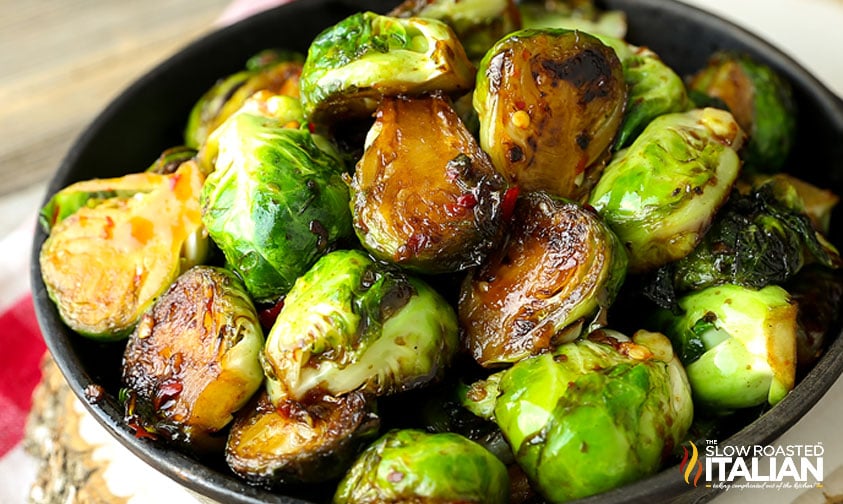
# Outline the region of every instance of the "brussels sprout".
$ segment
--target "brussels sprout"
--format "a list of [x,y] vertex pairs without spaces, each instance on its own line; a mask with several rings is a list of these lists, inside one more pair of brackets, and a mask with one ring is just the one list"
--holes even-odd
[[283,95],[299,98],[299,82],[304,56],[284,51],[266,50],[252,57],[247,63],[247,68],[218,81],[196,103],[190,113],[184,135],[186,145],[198,149],[207,139],[209,135],[246,102],[251,95],[258,91],[265,90],[277,95]]
[[596,214],[574,203],[537,192],[525,195],[516,204],[510,237],[505,246],[495,251],[481,267],[471,273],[463,284],[459,302],[459,317],[466,347],[481,365],[488,367],[509,363],[546,350],[554,345],[574,338],[612,303],[624,280],[627,261],[622,244]]
[[355,14],[320,33],[310,46],[301,76],[301,98],[307,115],[315,122],[331,122],[338,118],[366,116],[373,112],[381,96],[414,95],[437,90],[449,93],[461,94],[471,89],[474,83],[474,68],[453,31],[445,23],[433,19],[413,18],[403,19],[364,12]]
[[199,196],[204,178],[194,162],[186,162],[172,175],[149,173],[134,174],[115,179],[95,180],[74,184],[58,193],[42,212],[53,225],[41,249],[39,258],[42,276],[49,296],[55,302],[62,320],[73,330],[83,335],[106,340],[123,338],[130,332],[142,314],[181,272],[205,260],[208,250],[208,240],[200,218]]
[[755,406],[768,402],[773,405],[779,402],[794,386],[796,358],[797,308],[783,288],[771,285],[759,290],[726,284],[691,293],[679,299],[679,306],[684,312],[678,315],[665,311],[659,314],[659,325],[671,339],[686,369],[696,405],[711,411],[725,411]]
[[730,52],[719,52],[712,55],[706,66],[689,79],[688,87],[693,92],[716,98],[725,103],[749,138],[743,154],[746,170],[758,172],[777,172],[782,168],[795,141],[796,121],[795,117],[796,109],[789,83],[768,66],[745,54]]
[[355,390],[384,394],[411,389],[441,375],[458,347],[456,315],[442,297],[428,285],[397,270],[375,263],[362,252],[341,250],[325,255],[297,281],[286,297],[284,305],[267,337],[263,358],[270,398],[276,404],[287,398],[301,400],[314,389],[337,396]]
[[196,451],[208,450],[214,446],[214,436],[230,423],[234,412],[242,408],[263,383],[263,375],[258,356],[265,340],[255,309],[241,281],[232,273],[222,268],[199,265],[182,274],[143,316],[128,341],[124,354],[122,380],[130,392],[126,406],[126,421],[141,435],[157,435],[183,444]]
[[196,149],[186,146],[176,146],[165,150],[145,171],[166,175],[174,173],[182,163],[189,161],[194,160],[197,153]]
[[825,268],[818,265],[812,265],[805,268],[785,285],[786,290],[790,293],[792,302],[798,306],[797,327],[797,371],[809,369],[819,358],[823,354],[830,332],[840,313],[843,299],[843,273]]
[[693,418],[693,405],[687,378],[666,337],[658,333],[637,332],[632,340],[614,331],[597,330],[584,339],[562,345],[552,352],[524,359],[502,373],[494,413],[495,419],[510,443],[518,463],[539,492],[551,502],[557,503],[598,493],[644,477],[657,471],[674,447],[682,442]]
[[462,503],[507,503],[509,488],[507,471],[504,465],[490,453],[479,445],[459,435],[452,433],[439,433],[431,434],[420,431],[407,429],[390,431],[363,452],[340,483],[333,499],[334,504],[353,503],[357,504],[394,503],[402,502],[425,503],[457,502]]
[[741,166],[737,152],[744,138],[742,132],[729,112],[708,108],[660,116],[651,122],[629,148],[617,153],[592,192],[589,202],[604,218],[627,247],[630,271],[637,273],[653,269],[688,255],[702,238],[718,208],[726,201]]
[[753,187],[757,187],[769,182],[779,186],[791,186],[800,200],[802,208],[809,218],[814,229],[826,236],[829,232],[832,212],[839,201],[839,197],[828,189],[821,188],[788,174],[781,173],[772,175],[757,175],[751,178]]
[[527,191],[540,190],[575,200],[585,198],[604,167],[602,161],[612,143],[623,118],[627,95],[621,64],[614,51],[587,33],[557,29],[518,31],[497,43],[482,60],[473,97],[474,107],[479,116],[481,146],[490,156],[495,167],[512,183]]
[[627,21],[625,12],[618,10],[612,10],[604,11],[595,6],[591,0],[531,0],[518,3],[523,28],[527,29],[542,28],[562,28],[582,31],[597,35],[603,35],[619,39],[625,38],[627,30]]
[[431,18],[443,21],[453,29],[465,50],[468,57],[473,61],[477,61],[502,37],[520,27],[520,14],[514,0],[406,0],[392,11],[388,15],[402,18],[411,17]]
[[478,265],[498,240],[500,227],[502,195],[505,184],[485,154],[446,101],[440,97],[421,98],[384,98],[378,109],[375,122],[368,136],[364,155],[357,165],[351,184],[353,225],[362,245],[377,258],[425,273],[439,273],[456,271]]
[[323,150],[326,145],[318,145],[308,130],[287,128],[275,119],[246,112],[235,114],[215,131],[207,143],[202,155],[214,161],[214,170],[208,177],[201,194],[202,218],[211,237],[223,252],[229,266],[242,277],[249,292],[258,303],[274,301],[291,287],[294,281],[339,240],[352,235],[348,187],[342,179],[343,166],[337,157]]
[[380,421],[375,412],[375,402],[357,390],[341,397],[323,396],[311,398],[307,404],[286,401],[279,408],[273,405],[265,392],[258,395],[237,417],[228,436],[225,453],[226,463],[237,475],[252,483],[271,488],[280,484],[324,482],[341,476],[351,464],[362,444],[377,435]]

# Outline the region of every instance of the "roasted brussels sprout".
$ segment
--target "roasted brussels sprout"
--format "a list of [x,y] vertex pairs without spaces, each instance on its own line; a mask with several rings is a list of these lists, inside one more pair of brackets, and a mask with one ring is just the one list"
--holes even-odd
[[548,349],[554,345],[577,337],[612,303],[625,277],[627,259],[621,242],[595,213],[574,203],[539,192],[525,194],[516,204],[509,238],[505,246],[495,251],[480,268],[473,271],[463,284],[459,302],[459,317],[465,345],[479,364],[489,367],[510,363]]
[[757,406],[767,402],[772,405],[778,403],[794,386],[796,359],[797,308],[783,288],[771,285],[758,290],[730,284],[726,284],[691,293],[678,300],[682,313],[677,315],[667,310],[660,312],[657,324],[671,339],[686,369],[696,404],[702,409],[717,412]]
[[660,116],[651,122],[629,148],[617,153],[594,188],[589,203],[599,212],[625,245],[628,253],[630,271],[637,273],[653,269],[688,255],[701,240],[718,208],[726,201],[740,170],[740,160],[737,153],[743,139],[743,133],[729,112],[708,108]]
[[613,50],[587,33],[557,29],[518,31],[498,42],[482,60],[477,76],[477,84],[473,97],[474,107],[479,116],[481,146],[490,156],[495,167],[512,183],[527,191],[540,190],[574,200],[585,198],[602,170],[604,159],[622,121],[627,94],[621,63]]
[[757,187],[767,183],[771,183],[777,186],[791,186],[800,200],[802,208],[809,218],[815,230],[824,235],[829,234],[832,211],[839,202],[839,197],[830,190],[818,187],[792,175],[783,173],[769,175],[758,175],[751,177],[752,187]]
[[284,305],[267,337],[263,358],[269,394],[274,404],[278,404],[286,399],[302,400],[315,389],[337,396],[357,389],[379,395],[411,389],[440,376],[456,351],[458,344],[456,317],[450,305],[430,286],[397,270],[376,263],[361,251],[339,250],[324,256],[298,280],[285,298]]
[[256,92],[265,90],[273,94],[290,96],[294,98],[299,98],[299,80],[304,59],[302,55],[286,51],[266,50],[254,56],[247,61],[245,69],[220,80],[203,95],[192,108],[184,134],[185,144],[190,147],[199,148],[207,139],[209,135],[237,110]]
[[433,18],[444,22],[452,28],[463,46],[468,57],[473,61],[478,61],[493,46],[495,42],[507,34],[520,28],[520,14],[514,0],[406,0],[388,14],[401,18],[412,17]]
[[363,452],[340,483],[332,501],[337,504],[396,503],[400,502],[427,503],[457,502],[462,503],[506,503],[509,491],[509,482],[506,468],[497,458],[479,445],[459,435],[452,433],[440,433],[430,434],[422,431],[405,429],[392,431],[386,434]]
[[41,213],[50,232],[41,249],[39,259],[43,279],[49,296],[55,302],[62,320],[74,331],[93,338],[106,340],[123,338],[131,331],[143,313],[181,272],[205,260],[208,252],[208,240],[200,218],[199,196],[204,178],[194,162],[185,162],[171,175],[148,173],[132,174],[120,178],[94,180],[71,185],[55,195]]
[[348,469],[362,444],[377,435],[380,421],[375,411],[375,402],[360,392],[356,391],[340,397],[326,395],[312,398],[305,404],[289,401],[276,408],[265,393],[260,394],[238,414],[227,439],[225,454],[227,464],[235,473],[250,482],[272,488],[280,484],[321,482],[337,478]]
[[319,34],[310,46],[301,76],[301,97],[307,116],[316,123],[330,122],[334,119],[369,115],[383,96],[419,94],[437,90],[447,93],[461,94],[471,89],[474,83],[474,69],[457,37],[447,25],[435,19],[417,18],[403,19],[364,12],[350,16]]
[[211,237],[225,255],[227,265],[241,276],[249,292],[258,303],[273,302],[290,288],[295,280],[339,240],[352,234],[348,187],[342,179],[344,166],[337,156],[326,151],[327,143],[317,144],[314,136],[305,129],[286,128],[278,119],[242,111],[233,115],[211,135],[202,153],[203,158],[213,160],[213,169],[201,192],[202,218]]
[[264,340],[255,309],[241,281],[232,273],[222,268],[199,265],[182,274],[143,316],[128,341],[123,358],[123,383],[127,387],[126,420],[139,436],[158,436],[183,444],[196,451],[208,450],[223,442],[214,443],[214,438],[233,418],[233,413],[243,407],[264,382],[259,356]]
[[384,98],[378,109],[375,122],[367,139],[364,155],[358,163],[351,183],[353,224],[361,243],[377,258],[425,273],[453,272],[478,265],[498,240],[500,227],[504,182],[449,104],[441,97],[421,98]]
[[693,405],[687,378],[666,337],[659,333],[637,332],[632,340],[615,331],[597,330],[586,338],[562,345],[552,352],[524,359],[501,373],[493,416],[510,444],[517,461],[539,493],[553,503],[562,502],[602,492],[656,472],[676,445],[682,442],[693,418]]
[[818,360],[825,350],[830,332],[841,312],[843,297],[843,272],[826,268],[818,265],[812,265],[803,269],[785,285],[793,303],[798,306],[797,327],[797,371],[805,371]]
[[762,172],[777,172],[782,168],[795,141],[796,119],[796,109],[789,82],[782,78],[771,68],[746,54],[731,52],[718,52],[711,56],[706,66],[689,79],[688,87],[693,93],[715,98],[724,102],[748,136],[748,141],[742,154],[747,171]]
[[173,147],[167,149],[148,167],[146,171],[166,175],[174,173],[182,163],[194,160],[197,153],[196,149],[182,145]]
[[597,35],[603,35],[619,39],[625,38],[627,30],[627,21],[625,12],[618,10],[602,10],[596,6],[592,0],[522,0],[517,3],[520,12],[522,28],[526,29],[543,28],[560,28],[577,30]]

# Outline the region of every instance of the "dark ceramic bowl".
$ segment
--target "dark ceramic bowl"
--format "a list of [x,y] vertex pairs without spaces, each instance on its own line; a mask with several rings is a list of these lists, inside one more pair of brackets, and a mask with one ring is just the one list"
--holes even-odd
[[[117,176],[144,169],[163,149],[178,144],[190,107],[217,78],[238,71],[248,57],[267,47],[282,47],[305,51],[311,39],[324,28],[363,8],[385,13],[395,1],[371,0],[306,0],[276,8],[199,39],[136,82],[103,111],[72,148],[49,186],[49,195],[72,182],[97,177]],[[714,16],[688,6],[668,0],[606,0],[605,7],[627,11],[629,22],[628,39],[635,44],[649,46],[682,76],[700,68],[712,52],[721,48],[747,51],[774,67],[792,82],[799,109],[799,140],[789,165],[803,178],[843,195],[843,103],[800,66],[762,40]],[[38,254],[45,235],[38,229],[33,242],[31,279],[38,319],[50,351],[74,392],[84,401],[93,416],[120,442],[150,465],[196,493],[218,501],[240,503],[294,503],[320,501],[330,489],[290,488],[281,495],[252,487],[229,472],[221,460],[202,461],[157,443],[136,439],[122,421],[122,408],[117,400],[122,344],[101,345],[76,335],[63,324],[46,293],[39,269]],[[766,444],[780,436],[809,410],[837,379],[843,369],[843,338],[835,337],[820,361],[779,405],[719,444],[747,445]],[[587,503],[632,501],[667,502],[673,500],[689,503],[713,498],[714,490],[689,486],[683,480],[677,467],[670,467],[652,477],[582,501]],[[104,386],[106,397],[93,404],[85,400],[85,390],[91,383]],[[831,237],[834,243],[843,243],[843,233],[837,215]]]

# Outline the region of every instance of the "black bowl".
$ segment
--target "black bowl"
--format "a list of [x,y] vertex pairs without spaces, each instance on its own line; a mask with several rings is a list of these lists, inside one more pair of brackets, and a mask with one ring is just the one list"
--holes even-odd
[[[188,112],[200,95],[219,77],[238,71],[249,56],[271,46],[305,51],[311,39],[324,28],[362,8],[384,12],[397,2],[384,0],[306,0],[279,7],[216,32],[188,46],[140,79],[109,105],[76,142],[49,185],[48,195],[73,182],[96,177],[117,176],[144,169],[164,149],[179,143]],[[715,16],[677,2],[662,0],[605,0],[605,7],[627,11],[629,22],[629,41],[650,47],[682,76],[699,69],[714,50],[731,49],[746,51],[769,64],[792,82],[799,109],[799,137],[789,165],[804,179],[843,195],[843,103],[804,69],[763,40]],[[38,256],[45,234],[37,229],[33,244],[31,277],[35,306],[40,326],[51,353],[75,394],[83,400],[91,414],[122,444],[153,467],[193,491],[216,501],[242,503],[298,503],[324,499],[327,489],[289,488],[284,496],[253,487],[233,475],[220,460],[200,460],[160,444],[137,439],[122,421],[122,408],[117,399],[122,344],[98,344],[74,334],[61,321],[41,279]],[[764,445],[779,437],[814,405],[843,371],[843,338],[835,337],[820,361],[779,405],[719,444]],[[586,499],[581,502],[668,501],[696,502],[713,498],[716,490],[686,485],[677,467],[671,467],[647,479]],[[107,394],[95,404],[85,400],[85,388],[94,383],[103,386]],[[839,225],[831,233],[832,242],[843,243],[843,231]]]

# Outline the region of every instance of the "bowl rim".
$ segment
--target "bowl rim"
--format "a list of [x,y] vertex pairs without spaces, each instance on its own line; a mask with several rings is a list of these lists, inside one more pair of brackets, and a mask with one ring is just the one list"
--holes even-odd
[[[53,303],[47,294],[40,272],[39,258],[41,246],[46,235],[37,223],[31,250],[30,276],[32,297],[38,322],[48,349],[63,376],[91,416],[127,449],[150,466],[190,491],[219,502],[301,504],[313,502],[280,494],[251,485],[231,474],[225,474],[204,464],[199,460],[162,443],[154,444],[134,437],[124,424],[122,408],[113,400],[90,402],[85,395],[86,387],[97,382],[84,367],[70,345],[70,330],[63,324]],[[75,167],[84,148],[120,110],[150,83],[207,45],[245,30],[268,16],[295,15],[306,2],[308,12],[330,5],[356,3],[340,0],[310,0],[291,2],[254,15],[201,36],[164,60],[130,84],[100,112],[75,140],[48,184],[41,207],[47,203],[51,195],[66,185],[66,180]],[[795,84],[805,89],[821,108],[826,109],[839,131],[843,132],[843,99],[835,94],[796,61],[759,36],[715,14],[679,1],[651,0],[603,0],[604,7],[620,9],[633,3],[648,8],[663,10],[671,15],[685,17],[704,27],[728,30],[739,43],[750,47],[777,70],[784,71]],[[834,359],[827,357],[843,354],[843,330],[826,349],[823,356],[780,403],[728,438],[719,442],[719,446],[768,444],[786,432],[813,407],[843,373],[843,358]],[[688,487],[680,476],[678,465],[664,467],[656,474],[615,489],[576,501],[583,504],[611,502],[666,501],[679,498],[701,502],[715,497],[719,490]]]

